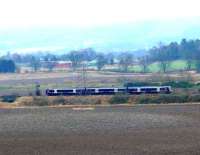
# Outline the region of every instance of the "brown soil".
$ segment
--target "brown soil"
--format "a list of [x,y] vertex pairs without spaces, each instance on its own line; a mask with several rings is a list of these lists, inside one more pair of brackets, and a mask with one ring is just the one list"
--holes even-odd
[[141,155],[196,155],[200,154],[200,105],[158,105],[156,106],[117,107],[98,108],[93,111],[74,111],[70,109],[60,108],[13,109],[9,110],[8,109],[0,110],[0,155],[68,155],[72,154],[89,155],[128,155],[132,154]]

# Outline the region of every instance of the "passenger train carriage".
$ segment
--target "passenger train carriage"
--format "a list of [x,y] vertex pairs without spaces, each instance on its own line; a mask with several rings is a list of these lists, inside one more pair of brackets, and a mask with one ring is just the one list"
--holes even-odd
[[118,88],[83,88],[65,89],[47,89],[46,91],[46,95],[49,96],[64,96],[81,95],[112,95],[120,93],[135,94],[154,94],[159,93],[164,94],[168,94],[172,92],[171,86],[150,86],[146,87],[136,87]]

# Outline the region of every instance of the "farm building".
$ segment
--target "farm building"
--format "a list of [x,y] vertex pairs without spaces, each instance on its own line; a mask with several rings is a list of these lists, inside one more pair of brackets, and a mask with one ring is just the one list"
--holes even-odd
[[55,62],[55,68],[60,69],[68,69],[72,67],[72,62],[70,61],[59,61]]

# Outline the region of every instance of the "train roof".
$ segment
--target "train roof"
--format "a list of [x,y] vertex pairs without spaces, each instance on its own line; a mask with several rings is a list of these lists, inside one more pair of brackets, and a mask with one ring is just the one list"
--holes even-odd
[[172,87],[170,86],[135,86],[133,87],[127,87],[130,88],[157,88],[168,87]]
[[[86,89],[126,89],[127,87],[90,87],[86,87]],[[133,87],[129,87],[127,88],[159,88],[168,87],[172,87],[170,86],[135,86]],[[80,89],[85,89],[85,87],[79,87],[75,88],[49,88],[52,89],[61,90],[65,90]]]

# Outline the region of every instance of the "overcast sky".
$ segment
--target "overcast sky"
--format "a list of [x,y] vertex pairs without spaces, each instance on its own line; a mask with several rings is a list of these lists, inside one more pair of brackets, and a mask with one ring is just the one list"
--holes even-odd
[[156,19],[172,19],[190,17],[195,17],[200,16],[200,10],[199,8],[200,4],[200,0],[0,0],[0,29],[9,28],[24,27],[28,28],[34,27],[57,26],[67,26],[71,27],[88,26],[99,26],[118,23],[124,23]]

